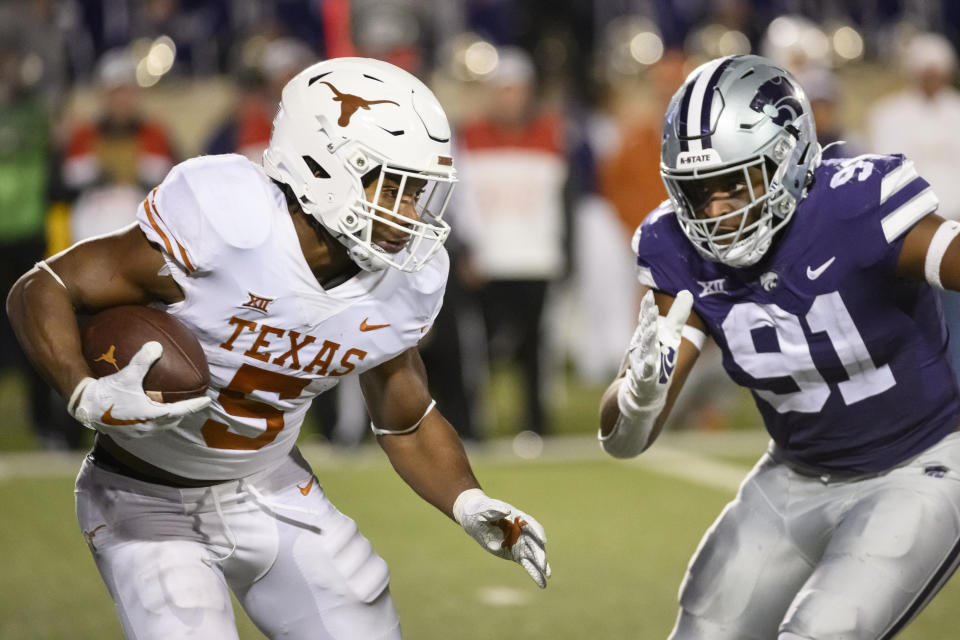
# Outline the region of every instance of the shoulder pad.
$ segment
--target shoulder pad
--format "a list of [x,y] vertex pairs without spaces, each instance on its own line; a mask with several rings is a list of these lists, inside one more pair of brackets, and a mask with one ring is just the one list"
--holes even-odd
[[661,203],[645,217],[634,233],[631,240],[631,248],[635,254],[639,252],[641,238],[644,233],[656,237],[664,217],[674,214],[674,210],[670,200],[666,200]]
[[252,248],[262,243],[272,227],[272,218],[264,213],[275,203],[275,194],[270,187],[271,183],[260,167],[241,155],[229,154],[214,156],[203,156],[189,160],[179,165],[179,180],[191,193],[204,217],[216,233],[229,245],[238,248]]
[[939,201],[929,184],[918,173],[912,161],[899,154],[886,155],[866,154],[852,158],[825,161],[818,171],[818,180],[822,179],[833,203],[832,208],[840,217],[850,219],[866,216],[872,219],[880,218],[884,237],[889,242],[900,236],[920,219],[938,208]]
[[147,238],[164,249],[168,255],[189,274],[210,269],[216,257],[225,247],[250,248],[260,245],[269,234],[273,223],[271,212],[282,197],[259,167],[242,156],[231,154],[190,159],[175,166],[160,185],[148,197],[138,212],[138,221]]

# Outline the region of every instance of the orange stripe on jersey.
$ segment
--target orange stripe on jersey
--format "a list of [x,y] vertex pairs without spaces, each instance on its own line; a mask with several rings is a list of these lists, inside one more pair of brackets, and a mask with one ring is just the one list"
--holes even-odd
[[[192,273],[195,269],[190,260],[184,247],[174,238],[176,244],[188,274]],[[162,218],[152,202],[150,204],[154,214],[162,221]]]
[[168,253],[172,255],[172,247],[170,242],[166,235],[157,223],[153,215],[149,202],[149,198],[145,198],[143,205],[148,219],[151,225],[163,241],[163,242]]
[[[169,240],[160,227],[156,220],[163,222],[162,218],[149,196],[145,201],[145,207],[150,223],[162,238],[168,253],[173,255],[172,247]],[[190,260],[184,247],[174,237],[173,240],[176,244],[181,257],[185,266],[188,275],[196,270]],[[151,194],[151,198],[154,195],[157,189],[155,188]],[[146,207],[149,200],[149,208]]]

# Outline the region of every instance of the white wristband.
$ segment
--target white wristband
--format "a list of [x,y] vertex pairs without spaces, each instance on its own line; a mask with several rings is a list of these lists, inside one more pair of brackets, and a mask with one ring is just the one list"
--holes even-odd
[[940,274],[941,263],[947,249],[953,240],[960,232],[960,222],[952,220],[945,220],[938,228],[930,242],[925,259],[924,268],[925,278],[928,283],[943,290]]
[[643,452],[646,447],[657,418],[662,410],[666,400],[665,395],[659,401],[647,406],[640,406],[635,402],[628,385],[624,381],[618,391],[618,407],[620,415],[616,422],[612,431],[606,435],[598,431],[598,438],[604,450],[613,457],[620,458],[632,458]]
[[77,384],[70,397],[67,404],[68,413],[73,417],[78,420],[76,413],[77,406],[78,406],[83,392],[90,383],[94,382],[95,379],[91,377],[86,377]]
[[471,488],[460,493],[453,504],[452,510],[454,518],[458,524],[463,525],[462,519],[464,506],[467,501],[475,497],[487,497],[485,493],[479,488]]

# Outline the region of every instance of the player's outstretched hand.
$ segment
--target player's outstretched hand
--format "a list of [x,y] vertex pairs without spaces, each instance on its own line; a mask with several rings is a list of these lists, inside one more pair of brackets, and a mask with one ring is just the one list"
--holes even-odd
[[68,408],[72,416],[86,427],[111,435],[117,434],[129,437],[141,437],[175,427],[183,417],[206,408],[211,402],[206,396],[170,403],[158,403],[148,397],[143,388],[143,380],[153,363],[162,356],[162,346],[157,342],[151,341],[144,344],[127,365],[115,373],[98,379],[86,378],[79,383],[71,395]]
[[541,589],[546,587],[547,580],[552,572],[546,558],[545,545],[546,539],[544,529],[534,518],[505,502],[491,498],[478,489],[469,489],[460,494],[454,503],[453,511],[456,521],[485,549],[496,556],[516,562],[522,566]]
[[[642,408],[652,407],[665,400],[667,390],[676,362],[683,327],[692,309],[693,295],[684,289],[678,293],[666,317],[660,318],[653,291],[649,289],[642,299],[637,328],[632,338],[627,351],[629,366],[626,377],[626,387],[630,391],[627,404]],[[621,397],[621,412],[625,407]]]

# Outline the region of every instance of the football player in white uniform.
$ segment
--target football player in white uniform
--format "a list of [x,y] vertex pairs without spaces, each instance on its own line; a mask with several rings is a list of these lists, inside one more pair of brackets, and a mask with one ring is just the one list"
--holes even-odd
[[[76,489],[79,522],[129,638],[237,638],[228,588],[256,624],[268,637],[349,639],[399,638],[399,622],[388,590],[388,568],[354,524],[329,502],[294,443],[311,398],[333,387],[342,375],[359,374],[373,429],[396,471],[420,496],[454,519],[490,553],[518,562],[542,589],[549,575],[543,527],[529,515],[482,493],[458,437],[431,400],[417,345],[439,311],[449,265],[442,245],[450,229],[441,217],[455,180],[447,118],[430,90],[411,75],[384,62],[354,57],[323,61],[304,70],[286,85],[262,168],[239,155],[199,157],[178,165],[140,206],[137,225],[74,246],[25,274],[10,292],[7,306],[18,337],[37,367],[68,401],[73,416],[97,432],[95,448],[81,468]],[[94,380],[81,354],[76,314],[123,304],[150,304],[166,310],[192,330],[203,345],[212,379],[206,397],[168,404],[155,403],[142,391],[141,379],[161,353],[158,343],[147,343],[119,373]]]
[[701,542],[681,587],[680,612],[670,640],[878,640],[896,636],[942,587],[960,562],[960,393],[946,354],[947,339],[936,288],[960,289],[960,224],[936,216],[938,198],[903,155],[872,155],[821,161],[810,104],[791,74],[758,56],[731,56],[709,62],[694,71],[672,99],[664,121],[660,170],[671,198],[646,218],[634,237],[643,296],[639,323],[620,374],[603,397],[600,436],[604,450],[617,457],[636,456],[654,441],[708,334],[722,350],[724,367],[734,380],[752,391],[772,444]]

